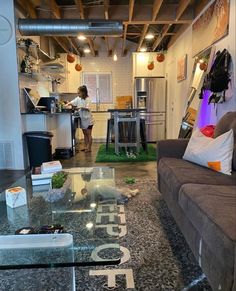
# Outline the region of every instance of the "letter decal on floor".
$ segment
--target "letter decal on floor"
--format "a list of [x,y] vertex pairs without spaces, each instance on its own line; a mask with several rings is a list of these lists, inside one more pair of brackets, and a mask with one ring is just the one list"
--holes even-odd
[[134,289],[134,283],[133,274],[133,270],[131,269],[114,269],[112,270],[90,270],[89,273],[90,276],[107,276],[107,283],[109,288],[116,287],[116,275],[124,275],[126,279],[126,287],[127,289],[130,288]]

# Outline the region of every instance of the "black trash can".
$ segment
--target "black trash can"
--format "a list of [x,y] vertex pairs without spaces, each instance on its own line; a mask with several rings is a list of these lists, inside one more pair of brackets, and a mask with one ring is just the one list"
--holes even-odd
[[41,166],[42,162],[47,162],[52,160],[52,152],[51,139],[54,135],[50,132],[44,131],[33,131],[24,133],[26,137],[27,144],[29,157],[30,167],[30,168],[35,167]]

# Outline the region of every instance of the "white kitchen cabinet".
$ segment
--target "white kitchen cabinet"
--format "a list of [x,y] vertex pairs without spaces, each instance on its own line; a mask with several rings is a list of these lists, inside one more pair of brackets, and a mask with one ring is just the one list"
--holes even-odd
[[[165,62],[159,63],[161,62],[157,62],[156,57],[157,53],[150,53],[146,52],[148,53],[133,53],[133,77],[157,77],[164,76],[164,66]],[[149,70],[147,67],[150,60],[153,60],[154,64],[154,68],[153,70]]]
[[74,62],[73,63],[69,63],[67,60],[67,54],[61,54],[60,57],[60,62],[64,65],[65,71],[65,81],[58,85],[58,91],[61,93],[69,92],[70,93],[76,93],[79,86],[80,86],[81,72],[76,71],[75,69],[75,65],[79,62],[79,57],[76,56],[76,58]]
[[103,142],[106,140],[107,128],[107,121],[110,117],[110,113],[106,112],[93,112],[94,120],[95,121],[94,124],[92,134],[93,138],[95,142]]

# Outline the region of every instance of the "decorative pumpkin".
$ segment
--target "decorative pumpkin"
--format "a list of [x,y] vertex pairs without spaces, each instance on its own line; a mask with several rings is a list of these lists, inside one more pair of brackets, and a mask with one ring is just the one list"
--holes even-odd
[[200,63],[199,67],[201,70],[206,71],[207,70],[207,66],[208,66],[206,62],[201,62],[203,63]]
[[75,70],[79,72],[80,70],[81,72],[82,68],[81,64],[77,63],[75,66]]
[[73,63],[75,60],[75,55],[72,53],[68,53],[67,56],[67,60],[69,63]]
[[149,63],[147,67],[149,71],[150,70],[153,70],[154,68],[154,62],[153,61]]
[[156,60],[159,62],[163,62],[165,59],[165,55],[162,53],[157,53]]

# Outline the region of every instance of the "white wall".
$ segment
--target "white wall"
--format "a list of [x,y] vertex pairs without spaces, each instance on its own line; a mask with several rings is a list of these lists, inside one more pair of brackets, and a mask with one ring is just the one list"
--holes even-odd
[[[185,110],[188,94],[194,61],[192,57],[192,27],[190,27],[176,42],[168,51],[166,62],[166,71],[168,83],[167,101],[169,110],[167,117],[167,138],[174,138],[178,137],[179,128]],[[235,14],[236,16],[235,0],[230,0],[230,11],[229,34],[221,40],[216,43],[216,51],[227,48],[231,54],[233,59],[233,68],[235,68],[235,39],[236,27]],[[210,111],[211,116],[209,119],[213,122],[215,122],[228,111],[232,111],[236,110],[236,91],[235,87],[234,76],[232,76],[232,83],[231,81],[232,88],[226,93],[228,101],[217,105],[214,109],[214,105],[208,105],[212,107]],[[187,55],[187,79],[178,83],[176,79],[176,72],[177,60],[186,53]],[[234,96],[230,99],[228,98]]]
[[0,16],[6,18],[11,25],[12,33],[11,37],[8,42],[0,46],[0,66],[2,69],[0,76],[0,102],[1,100],[0,112],[0,168],[6,168],[4,167],[15,169],[24,169],[22,138],[21,120],[19,98],[18,74],[17,67],[16,40],[15,35],[14,6],[13,0],[0,0]]
[[[112,76],[113,88],[112,87],[113,95],[113,103],[115,103],[116,96],[121,96],[132,95],[133,91],[132,74],[132,57],[133,56],[129,55],[125,57],[118,56],[118,61],[113,61],[112,57],[108,57],[103,55],[98,57],[87,57],[81,58],[81,63],[83,68],[83,72],[111,72]],[[105,108],[100,108],[105,110],[111,107],[111,103],[107,105],[103,106]]]

